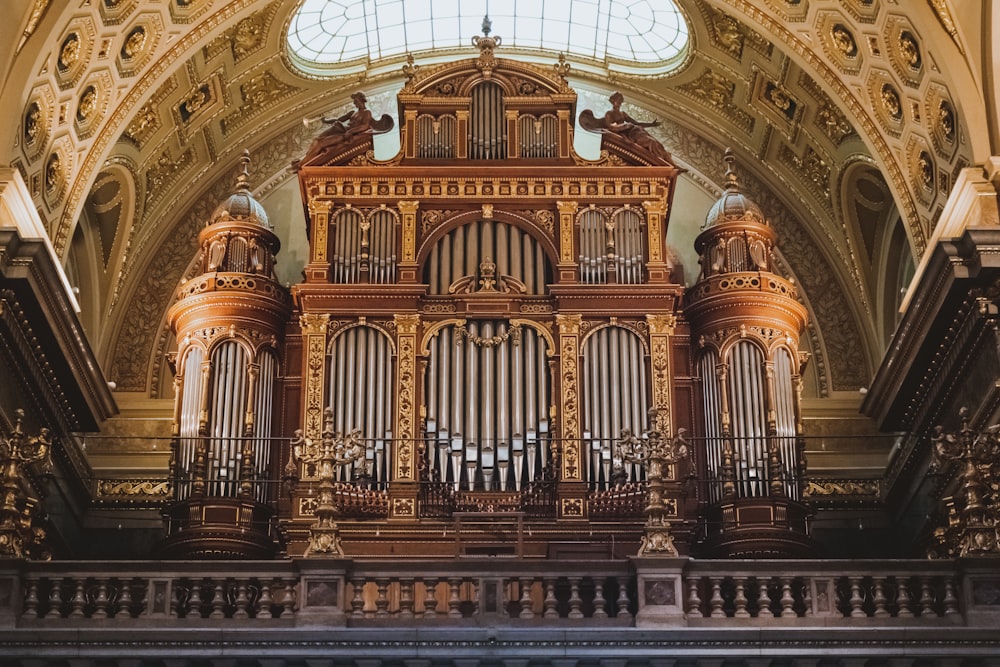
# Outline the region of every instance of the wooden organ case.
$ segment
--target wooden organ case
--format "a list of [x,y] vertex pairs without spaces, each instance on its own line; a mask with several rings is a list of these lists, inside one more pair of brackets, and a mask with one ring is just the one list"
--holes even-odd
[[[478,57],[431,67],[406,66],[407,81],[399,96],[401,152],[388,162],[375,160],[370,135],[362,133],[296,165],[308,221],[310,255],[303,282],[292,289],[298,317],[286,330],[285,427],[315,441],[326,428],[340,434],[358,431],[366,454],[336,471],[337,519],[345,555],[492,555],[618,557],[634,554],[642,531],[645,503],[644,470],[617,452],[623,428],[639,434],[650,427],[646,410],[658,407],[661,428],[672,431],[696,422],[690,334],[680,311],[683,294],[668,259],[666,229],[678,168],[669,160],[614,130],[604,134],[600,160],[583,160],[572,148],[576,95],[566,80],[568,65],[541,66],[495,57],[496,39],[477,37]],[[290,458],[299,481],[282,500],[290,554],[303,553],[315,512],[316,476]],[[685,495],[684,464],[671,467],[666,494],[678,545],[685,552],[696,513],[696,498]]]

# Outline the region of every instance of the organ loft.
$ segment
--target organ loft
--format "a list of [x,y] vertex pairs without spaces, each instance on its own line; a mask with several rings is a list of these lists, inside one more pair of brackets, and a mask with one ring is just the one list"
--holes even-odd
[[[271,270],[280,246],[261,207],[249,193],[245,166],[233,195],[219,206],[200,236],[199,274],[184,284],[169,317],[178,342],[172,473],[175,495],[161,552],[166,557],[381,556],[503,556],[533,558],[623,558],[637,553],[713,557],[805,557],[811,555],[799,408],[800,338],[807,317],[793,286],[776,268],[777,238],[759,207],[739,189],[738,167],[728,155],[726,192],[708,214],[696,244],[701,267],[684,267],[697,278],[686,290],[677,254],[665,241],[679,167],[647,129],[657,123],[622,112],[622,94],[612,96],[609,110],[579,110],[564,61],[544,66],[497,56],[500,40],[486,31],[474,40],[479,56],[432,66],[409,64],[398,100],[401,150],[389,160],[375,159],[372,137],[395,124],[388,115],[376,121],[358,92],[355,111],[333,120],[294,167],[306,213],[310,254],[300,283],[284,289]],[[599,158],[583,159],[572,146],[576,118],[584,130],[601,134]]]

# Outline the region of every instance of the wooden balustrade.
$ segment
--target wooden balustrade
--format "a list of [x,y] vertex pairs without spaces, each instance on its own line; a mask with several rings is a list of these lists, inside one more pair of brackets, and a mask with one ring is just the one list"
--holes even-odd
[[[206,562],[96,564],[77,562],[26,563],[20,569],[0,570],[0,578],[12,578],[21,591],[0,614],[16,615],[15,624],[43,624],[112,619],[118,622],[151,618],[181,624],[241,621],[295,624],[303,611],[314,611],[303,592],[308,583],[320,582],[330,594],[319,606],[337,610],[346,625],[442,624],[487,618],[491,624],[562,623],[632,625],[641,607],[660,603],[639,598],[636,575],[643,576],[644,561],[560,561],[472,558],[447,561],[330,560],[323,576],[315,575],[317,560],[236,563]],[[828,561],[674,561],[683,592],[676,604],[681,625],[740,625],[810,619],[817,625],[890,622],[894,624],[963,623],[962,582],[952,561],[875,561],[868,563]]]

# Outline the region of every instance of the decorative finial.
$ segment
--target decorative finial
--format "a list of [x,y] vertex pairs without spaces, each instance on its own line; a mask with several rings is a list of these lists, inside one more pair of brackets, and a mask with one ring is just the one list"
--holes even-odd
[[492,26],[492,22],[487,13],[484,17],[482,24],[482,30],[484,36],[488,36],[491,31]]
[[732,148],[726,148],[724,160],[726,167],[726,189],[733,190],[739,188],[739,183],[736,171],[735,170],[735,155]]
[[237,180],[237,188],[243,190],[249,190],[249,165],[251,160],[249,150],[244,149],[240,158],[241,167],[241,171],[238,175]]

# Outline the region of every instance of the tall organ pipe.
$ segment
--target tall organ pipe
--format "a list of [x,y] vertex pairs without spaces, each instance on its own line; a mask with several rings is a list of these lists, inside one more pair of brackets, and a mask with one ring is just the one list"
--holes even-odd
[[[332,341],[328,353],[329,375],[327,404],[333,408],[335,432],[343,435],[359,428],[366,448],[366,460],[372,462],[372,485],[383,488],[389,480],[389,473],[386,438],[392,438],[393,397],[390,340],[380,331],[368,325],[349,328],[337,334]],[[341,479],[349,482],[367,464],[359,461],[356,466],[342,468]]]
[[626,428],[639,435],[646,427],[644,416],[649,404],[647,385],[648,369],[642,343],[634,332],[619,326],[610,326],[601,329],[589,336],[584,344],[581,386],[583,390],[583,432],[590,435],[590,458],[587,482],[594,488],[605,489],[611,484],[610,476],[612,460],[622,463],[633,480],[640,479],[643,475],[640,467],[623,461],[615,449],[622,430]]
[[[446,295],[450,285],[460,278],[471,275],[478,279],[480,263],[488,257],[496,263],[498,273],[512,276],[525,284],[528,294],[544,294],[548,283],[550,273],[547,260],[540,244],[528,234],[517,228],[495,220],[483,220],[464,225],[453,230],[440,239],[431,250],[430,259],[425,270],[424,279],[433,295]],[[434,256],[438,257],[436,268],[433,261]]]
[[[458,346],[454,342],[459,335],[454,326],[443,327],[429,346],[426,396],[436,392],[440,398],[448,391],[461,400],[437,401],[436,412],[427,405],[428,438],[446,444],[446,449],[429,462],[432,466],[432,478],[453,483],[458,488],[496,488],[515,491],[545,464],[549,440],[538,435],[548,433],[547,411],[538,408],[550,402],[549,377],[545,370],[545,347],[537,332],[522,325],[520,344],[515,344],[506,321],[467,322],[468,337]],[[528,431],[534,435],[534,458],[528,457],[523,440]],[[466,405],[464,409],[444,415],[455,404]],[[492,337],[500,338],[504,342],[487,343]],[[432,423],[437,425],[437,433],[429,430]],[[453,371],[449,374],[444,369],[448,364]],[[453,385],[445,391],[441,384]]]

